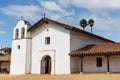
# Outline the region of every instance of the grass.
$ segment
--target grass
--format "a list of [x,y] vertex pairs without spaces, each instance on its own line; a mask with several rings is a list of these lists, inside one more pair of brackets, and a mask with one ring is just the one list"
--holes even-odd
[[4,74],[0,74],[0,80],[120,80],[120,74],[110,74],[98,73],[100,74],[96,73],[98,74],[93,73],[95,74],[91,73],[93,74],[89,73],[88,74],[84,74],[80,75],[82,74],[77,74],[63,75],[32,75],[34,74],[30,75],[31,74],[23,75],[12,75]]

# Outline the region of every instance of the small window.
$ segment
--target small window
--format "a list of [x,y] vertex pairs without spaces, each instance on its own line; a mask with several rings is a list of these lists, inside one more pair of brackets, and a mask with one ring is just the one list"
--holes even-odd
[[50,44],[50,37],[45,37],[45,42],[46,46],[48,44]]
[[100,57],[99,56],[96,60],[96,66],[98,67],[102,67],[102,58]]
[[18,49],[20,49],[20,45],[18,45]]
[[49,29],[46,30],[49,31]]

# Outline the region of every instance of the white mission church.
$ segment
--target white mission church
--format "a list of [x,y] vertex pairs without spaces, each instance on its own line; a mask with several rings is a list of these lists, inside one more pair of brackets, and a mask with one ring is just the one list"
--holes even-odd
[[57,21],[46,18],[43,18],[37,22],[32,26],[26,21],[21,19],[17,23],[14,28],[12,44],[11,64],[10,69],[10,75],[26,74],[30,73],[31,74],[68,74],[75,73],[94,72],[120,72],[120,43],[117,43],[113,41],[107,39],[91,33],[84,31],[73,26],[68,25]]

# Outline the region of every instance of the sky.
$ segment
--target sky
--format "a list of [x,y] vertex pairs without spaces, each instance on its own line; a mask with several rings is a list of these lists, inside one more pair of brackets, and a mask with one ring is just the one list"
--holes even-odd
[[[82,29],[82,28],[79,24],[80,20],[84,18],[85,19],[88,21],[89,19],[93,19],[95,22],[94,26],[93,27],[93,33],[95,34],[111,40],[118,42],[120,42],[120,4],[120,0],[0,0],[0,46],[5,47],[11,47],[12,43],[13,33],[13,29],[18,20],[22,19],[21,18],[22,15],[23,17],[23,19],[26,20],[32,25],[42,18],[43,18],[43,14],[46,13],[46,17],[51,19],[59,21]],[[90,32],[90,27],[88,26],[84,29],[89,32]]]

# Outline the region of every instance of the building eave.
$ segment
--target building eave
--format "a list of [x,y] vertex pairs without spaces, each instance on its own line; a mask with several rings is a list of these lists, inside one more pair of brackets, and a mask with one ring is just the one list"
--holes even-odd
[[72,52],[68,55],[73,56],[82,56],[80,55],[89,56],[101,56],[105,55],[103,56],[108,55],[120,55],[120,43],[102,43],[104,44],[100,44],[88,45],[87,46],[75,51]]

